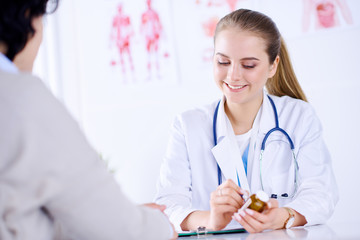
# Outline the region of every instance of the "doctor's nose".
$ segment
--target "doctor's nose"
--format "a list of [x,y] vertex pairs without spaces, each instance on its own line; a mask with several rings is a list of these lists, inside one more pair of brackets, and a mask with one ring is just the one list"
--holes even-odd
[[236,81],[240,81],[242,78],[242,70],[240,65],[236,64],[232,64],[230,68],[229,67],[227,76],[228,80],[233,81],[233,82]]

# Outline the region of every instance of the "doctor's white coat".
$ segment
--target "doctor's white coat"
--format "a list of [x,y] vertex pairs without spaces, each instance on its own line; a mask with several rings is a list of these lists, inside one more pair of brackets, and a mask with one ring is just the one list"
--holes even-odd
[[[274,112],[268,98],[264,97],[263,103],[254,122],[249,151],[247,171],[247,176],[245,173],[240,151],[231,125],[224,111],[224,98],[219,105],[216,128],[218,145],[214,146],[213,125],[214,112],[218,102],[199,108],[184,112],[175,119],[167,152],[162,165],[158,186],[158,191],[155,202],[167,205],[166,213],[177,229],[181,230],[180,225],[187,215],[196,210],[210,210],[210,195],[218,186],[217,163],[222,171],[222,180],[231,179],[237,184],[237,171],[240,181],[241,187],[250,190],[251,193],[261,189],[259,154],[261,145],[266,133],[275,126]],[[298,182],[298,188],[293,199],[279,199],[280,206],[289,206],[305,216],[308,225],[324,223],[332,214],[338,199],[338,191],[331,164],[331,159],[322,137],[322,129],[321,124],[312,107],[306,102],[285,96],[283,97],[270,96],[273,100],[277,109],[279,120],[279,126],[289,134],[294,143],[294,150],[299,167]],[[273,194],[294,193],[294,163],[289,143],[284,134],[278,131],[274,131],[267,140],[261,170],[264,189],[268,194]]]

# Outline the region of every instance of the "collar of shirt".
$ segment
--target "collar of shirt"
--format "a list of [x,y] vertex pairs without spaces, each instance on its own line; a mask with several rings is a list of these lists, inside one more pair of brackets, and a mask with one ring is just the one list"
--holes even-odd
[[8,59],[5,55],[0,52],[0,70],[11,73],[18,73],[18,70],[14,63]]

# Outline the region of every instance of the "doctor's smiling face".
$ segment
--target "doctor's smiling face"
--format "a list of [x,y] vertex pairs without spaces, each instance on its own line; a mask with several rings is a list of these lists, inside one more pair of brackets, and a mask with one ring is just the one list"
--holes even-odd
[[221,90],[229,103],[243,104],[262,101],[263,88],[268,78],[270,78],[275,74],[279,57],[275,59],[274,63],[269,63],[269,57],[266,51],[266,43],[264,39],[249,31],[243,31],[236,28],[228,28],[221,30],[216,36],[215,43],[213,69],[215,82]]

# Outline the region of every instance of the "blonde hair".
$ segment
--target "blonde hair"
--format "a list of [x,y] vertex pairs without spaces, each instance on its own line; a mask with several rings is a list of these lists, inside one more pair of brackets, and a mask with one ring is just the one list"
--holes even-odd
[[280,96],[286,95],[300,100],[308,101],[298,81],[292,66],[286,45],[275,23],[268,16],[256,11],[245,9],[239,9],[232,12],[221,19],[217,24],[214,37],[214,43],[219,32],[226,29],[233,28],[237,28],[243,31],[248,31],[258,35],[266,41],[266,51],[268,55],[270,64],[274,63],[277,56],[279,56],[279,63],[275,75],[267,80],[266,87],[268,91],[271,95]]

